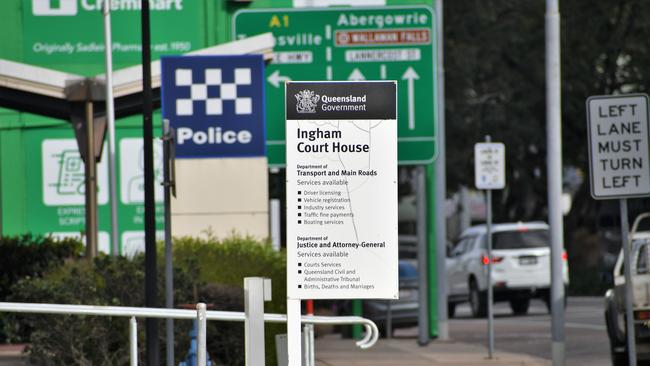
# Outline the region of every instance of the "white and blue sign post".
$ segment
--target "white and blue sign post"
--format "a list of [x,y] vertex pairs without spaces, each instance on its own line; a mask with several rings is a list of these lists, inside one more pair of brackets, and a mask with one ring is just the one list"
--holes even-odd
[[505,188],[505,145],[502,143],[492,143],[490,136],[486,136],[486,142],[482,143],[476,143],[474,148],[475,154],[475,185],[477,189],[485,190],[487,198],[486,217],[487,241],[487,276],[488,291],[487,295],[488,317],[488,358],[493,360],[494,346],[494,327],[492,269],[493,264],[492,253],[492,190]]
[[169,120],[171,126],[176,132],[176,157],[182,159],[197,158],[254,157],[265,156],[264,71],[264,63],[262,55],[242,55],[240,56],[174,56],[161,58],[161,69],[162,79],[161,86],[162,112],[163,118]]
[[[264,76],[264,61],[262,55],[239,55],[235,56],[174,56],[161,58],[161,86],[162,114],[166,129],[165,137],[173,136],[176,161],[175,167],[179,173],[175,181],[181,192],[173,201],[173,206],[166,198],[165,227],[166,243],[171,240],[172,215],[176,215],[174,233],[178,235],[196,234],[201,230],[228,221],[227,216],[216,216],[215,210],[231,211],[232,203],[224,202],[223,196],[235,196],[239,194],[232,188],[242,183],[242,170],[254,176],[266,175]],[[170,274],[166,289],[168,299],[167,306],[172,307],[171,253],[170,249],[166,254],[166,272]],[[231,177],[235,185],[225,186],[212,174],[206,179],[210,184],[198,184],[207,172],[216,172],[220,175]],[[168,321],[168,349],[173,349],[173,324]],[[248,206],[262,207],[266,204],[264,196],[259,200],[248,199]],[[263,343],[252,348],[264,355]],[[237,164],[227,164],[228,158],[240,158]],[[181,219],[189,214],[192,218],[192,225]],[[249,228],[251,222],[244,222],[241,226]],[[170,167],[169,160],[164,165]],[[259,164],[261,158],[265,163]]]

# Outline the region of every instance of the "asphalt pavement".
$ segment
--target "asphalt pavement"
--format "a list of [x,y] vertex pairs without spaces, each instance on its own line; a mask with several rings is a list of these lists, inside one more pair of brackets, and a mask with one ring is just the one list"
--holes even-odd
[[[609,346],[604,319],[603,299],[599,297],[571,297],[568,301],[565,316],[566,365],[575,366],[600,366],[611,365],[609,350]],[[551,318],[544,303],[538,300],[532,300],[528,316],[513,316],[508,303],[498,303],[495,307],[495,350],[520,353],[551,360]],[[487,321],[483,319],[475,319],[471,317],[468,305],[464,305],[457,308],[456,317],[450,320],[450,336],[454,341],[477,345],[487,345]]]

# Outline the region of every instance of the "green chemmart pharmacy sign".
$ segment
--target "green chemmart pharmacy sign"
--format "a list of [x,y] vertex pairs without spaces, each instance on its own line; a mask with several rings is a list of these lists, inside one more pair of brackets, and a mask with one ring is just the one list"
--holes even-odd
[[400,164],[419,164],[431,162],[436,156],[436,99],[435,16],[431,9],[425,6],[399,7],[359,8],[245,10],[236,13],[233,23],[235,37],[239,39],[270,31],[275,35],[274,60],[266,69],[267,85],[266,91],[267,131],[269,164],[283,165],[285,145],[284,81],[325,80],[398,80],[398,152]]
[[[36,64],[74,63],[78,64],[99,62],[103,59],[104,47],[102,11],[103,0],[23,0],[23,38],[25,54],[25,62]],[[201,32],[196,30],[204,25],[203,2],[194,0],[150,0],[152,19],[155,30],[152,34],[152,50],[154,57],[164,54],[177,54],[184,53],[202,46]],[[112,0],[111,4],[113,42],[112,48],[116,63],[138,63],[141,57],[140,0]]]

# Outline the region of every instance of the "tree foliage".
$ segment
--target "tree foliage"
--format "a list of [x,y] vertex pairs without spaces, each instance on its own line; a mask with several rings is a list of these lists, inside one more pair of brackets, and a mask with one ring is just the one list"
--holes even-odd
[[[505,142],[507,154],[507,189],[496,193],[495,217],[498,221],[546,219],[546,156],[545,1],[534,0],[445,1],[445,62],[448,190],[455,191],[460,185],[473,186],[473,143],[484,140],[485,135],[491,134],[493,141]],[[581,0],[561,0],[560,5],[561,21],[563,165],[577,168],[582,175],[582,185],[570,187],[575,195],[570,221],[575,225],[597,226],[599,204],[589,196],[588,155],[585,102],[588,96],[646,91],[648,87],[650,50],[647,41],[650,23],[644,15],[650,11],[650,3],[638,0],[605,0],[596,2]]]

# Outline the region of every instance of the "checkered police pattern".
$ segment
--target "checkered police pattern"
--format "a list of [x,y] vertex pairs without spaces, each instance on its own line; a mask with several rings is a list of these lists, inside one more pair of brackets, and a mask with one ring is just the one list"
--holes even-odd
[[[194,113],[194,107],[195,103],[205,103],[205,111],[206,115],[223,115],[223,101],[234,103],[236,115],[248,115],[252,114],[252,98],[248,97],[239,97],[237,87],[241,85],[251,85],[251,68],[234,68],[234,83],[222,83],[222,70],[218,68],[211,68],[205,69],[204,83],[193,83],[193,73],[191,69],[186,69],[180,68],[175,70],[175,86],[180,87],[190,87],[190,98],[180,98],[176,100],[176,114],[179,116],[192,116]],[[208,87],[216,87],[219,91],[218,96],[208,96]]]

